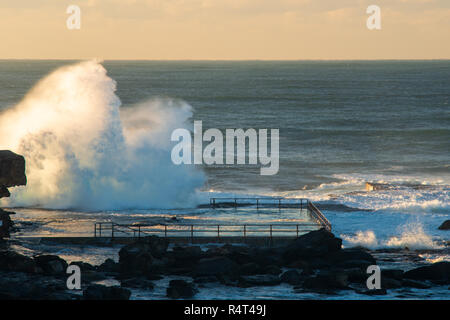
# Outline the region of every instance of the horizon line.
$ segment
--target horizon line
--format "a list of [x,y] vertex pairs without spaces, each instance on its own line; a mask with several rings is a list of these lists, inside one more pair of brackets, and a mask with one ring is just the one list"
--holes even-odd
[[296,62],[319,61],[329,62],[336,61],[449,61],[450,58],[412,58],[414,59],[406,58],[392,58],[370,59],[112,59],[90,58],[0,58],[0,61],[85,61],[96,60],[100,62],[113,61],[131,61],[154,62]]

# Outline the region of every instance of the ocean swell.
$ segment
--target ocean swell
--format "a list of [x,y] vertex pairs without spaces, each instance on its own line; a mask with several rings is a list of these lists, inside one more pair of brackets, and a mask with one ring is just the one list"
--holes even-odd
[[43,79],[15,106],[0,114],[0,149],[9,149],[26,157],[28,183],[26,187],[15,188],[11,199],[1,201],[4,206],[36,206],[48,208],[94,210],[185,207],[196,203],[196,189],[203,185],[204,174],[192,167],[173,165],[170,156],[171,147],[170,134],[176,128],[187,127],[186,121],[192,114],[192,108],[185,102],[167,99],[151,100],[133,107],[121,107],[121,102],[115,93],[116,85],[102,65],[94,61],[87,61],[57,69]]

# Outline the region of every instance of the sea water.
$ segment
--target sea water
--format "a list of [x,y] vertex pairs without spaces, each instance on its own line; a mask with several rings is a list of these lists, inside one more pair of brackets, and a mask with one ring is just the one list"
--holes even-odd
[[[449,200],[450,168],[450,61],[316,61],[272,62],[252,61],[232,62],[208,61],[202,62],[120,61],[90,62],[50,61],[0,61],[0,149],[10,149],[26,156],[29,186],[12,189],[13,198],[2,201],[2,205],[16,208],[16,220],[35,224],[33,232],[45,234],[92,232],[92,221],[102,221],[153,218],[163,221],[174,216],[203,221],[230,219],[234,222],[263,220],[268,217],[248,212],[232,211],[218,217],[211,211],[195,208],[215,196],[276,196],[308,198],[320,204],[344,204],[322,210],[333,226],[333,232],[342,238],[346,247],[361,245],[370,249],[391,248],[407,248],[411,250],[436,250],[422,254],[426,262],[449,260],[446,250],[450,237],[447,231],[437,230],[438,226],[450,217]],[[205,127],[223,130],[230,128],[280,129],[280,167],[277,176],[261,176],[256,166],[175,166],[170,161],[170,132],[179,127],[191,128],[194,120],[201,120]],[[365,191],[367,181],[401,185],[391,190]],[[424,188],[401,187],[405,184],[424,185]]]

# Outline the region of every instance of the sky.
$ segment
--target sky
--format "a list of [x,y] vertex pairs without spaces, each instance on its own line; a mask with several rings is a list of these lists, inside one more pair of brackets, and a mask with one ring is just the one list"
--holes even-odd
[[[185,60],[240,60],[403,59],[450,59],[450,0],[444,0],[15,0],[0,0],[0,59],[64,59]],[[369,16],[365,11],[369,5],[377,5],[381,10],[381,30],[369,30],[365,24]],[[81,28],[76,30],[69,30],[66,22],[71,15],[65,12],[70,5],[77,5],[81,11]]]

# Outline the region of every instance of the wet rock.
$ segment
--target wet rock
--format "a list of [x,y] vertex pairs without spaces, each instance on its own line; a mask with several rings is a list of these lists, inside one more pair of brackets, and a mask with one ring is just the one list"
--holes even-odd
[[339,271],[346,274],[349,282],[354,283],[366,285],[366,280],[367,282],[368,275],[365,270],[358,267],[354,268],[352,268]]
[[240,265],[242,265],[250,263],[255,263],[259,264],[265,261],[261,261],[259,258],[260,253],[258,252],[258,248],[253,247],[241,246],[228,246],[228,252],[226,256],[232,260],[233,261]]
[[201,276],[203,277],[198,277],[194,279],[194,282],[199,284],[208,283],[217,282],[220,280],[215,276]]
[[15,252],[13,251],[4,251],[0,253],[0,270],[5,271],[12,271],[19,272],[34,273],[38,271],[35,261],[31,258]]
[[185,247],[174,247],[172,251],[172,254],[175,259],[180,260],[197,260],[203,257],[203,252],[199,246],[187,246]]
[[447,220],[445,221],[440,225],[438,229],[441,230],[450,230],[450,220]]
[[174,247],[172,251],[167,253],[168,262],[166,263],[162,260],[160,261],[162,266],[161,271],[164,272],[167,270],[166,265],[173,271],[174,271],[178,274],[185,274],[190,272],[195,266],[198,260],[204,256],[202,251],[199,246],[187,246],[185,247]]
[[420,289],[427,289],[431,288],[431,286],[423,282],[417,281],[416,280],[404,279],[401,283],[403,287],[406,287]]
[[382,289],[376,289],[361,291],[356,291],[357,293],[371,296],[380,295],[385,295],[387,294],[387,290],[384,288],[380,288]]
[[25,173],[25,160],[23,156],[19,155],[7,150],[0,150],[0,185],[7,188],[17,186],[26,185],[27,181]]
[[297,285],[301,283],[303,278],[299,271],[295,269],[290,269],[292,270],[289,270],[280,275],[280,281],[286,283],[293,285]]
[[383,276],[381,278],[381,287],[387,289],[392,289],[399,288],[403,287],[403,284],[401,280],[397,280]]
[[91,271],[95,271],[96,269],[95,267],[88,263],[80,261],[73,261],[75,262],[71,262],[70,265],[75,265],[79,267],[82,272]]
[[239,273],[243,275],[252,275],[260,273],[262,270],[262,268],[257,264],[253,262],[252,262],[242,265],[239,269]]
[[310,277],[304,281],[302,286],[303,288],[318,292],[328,292],[336,290],[349,289],[348,284],[348,276],[344,273],[332,273],[328,274],[320,274],[314,277]]
[[0,198],[6,197],[10,197],[10,195],[11,195],[9,191],[5,186],[1,185],[0,188]]
[[150,281],[145,278],[139,278],[121,279],[121,285],[122,287],[133,288],[149,290],[151,290],[154,288],[154,284]]
[[[3,238],[9,237],[10,232],[11,232],[13,227],[13,223],[10,217],[11,214],[15,214],[12,212],[8,212],[1,209],[0,210],[0,239]],[[0,197],[1,199],[1,195]]]
[[83,298],[86,300],[129,300],[131,295],[131,291],[127,289],[115,286],[109,287],[97,284],[93,284],[95,285],[91,285],[83,291]]
[[385,269],[387,270],[382,270],[382,277],[387,277],[392,279],[401,280],[403,279],[404,272],[403,270],[395,269]]
[[281,268],[275,265],[268,265],[267,267],[263,267],[262,270],[262,274],[279,275],[283,272],[282,271]]
[[127,262],[125,260],[132,260],[138,257],[144,255],[148,255],[160,259],[166,254],[167,250],[169,244],[167,240],[163,238],[155,236],[148,237],[142,238],[140,240],[134,243],[124,246],[119,252],[119,263]]
[[107,258],[102,264],[97,267],[97,270],[103,272],[115,273],[120,271],[120,267],[118,263],[116,263],[113,259]]
[[258,248],[258,247],[248,252],[248,255],[251,260],[252,261],[262,266],[278,266],[282,265],[282,253],[279,248]]
[[267,275],[259,275],[241,276],[239,280],[240,285],[248,287],[253,286],[273,286],[278,285],[282,282],[278,276],[266,274]]
[[130,244],[122,248],[119,252],[119,266],[121,274],[130,275],[144,275],[150,273],[151,268],[154,260],[152,247],[148,243],[142,242],[135,242],[137,243]]
[[310,232],[302,236],[295,240],[285,248],[283,250],[283,257],[286,263],[294,262],[294,261],[317,257],[324,257],[341,249],[342,240],[336,237],[330,232],[324,229]]
[[336,266],[343,268],[352,268],[357,267],[365,269],[370,265],[375,265],[376,261],[374,257],[370,254],[364,250],[360,249],[343,249],[332,253],[326,258],[331,265]]
[[225,274],[232,274],[238,272],[238,265],[227,257],[215,257],[211,258],[206,258],[199,260],[193,272],[194,275],[199,276],[207,276]]
[[35,261],[37,266],[41,268],[45,274],[58,275],[60,275],[65,274],[68,266],[67,262],[61,258],[57,256],[53,255],[41,255],[36,257],[35,256],[34,261]]
[[37,275],[18,272],[9,272],[7,273],[0,273],[0,299],[17,300],[21,299],[32,300],[61,300],[59,299],[70,300],[77,299],[77,295],[67,292],[64,280]]
[[450,284],[450,262],[445,261],[443,262],[438,262],[428,266],[421,267],[408,271],[404,273],[404,279],[421,280],[429,280],[441,284]]
[[167,297],[174,299],[187,299],[191,298],[196,294],[197,290],[193,283],[188,282],[183,280],[171,280],[167,289],[166,292]]
[[110,278],[108,275],[102,272],[96,271],[82,271],[81,276],[81,281],[84,283],[90,283],[96,281],[101,281]]

